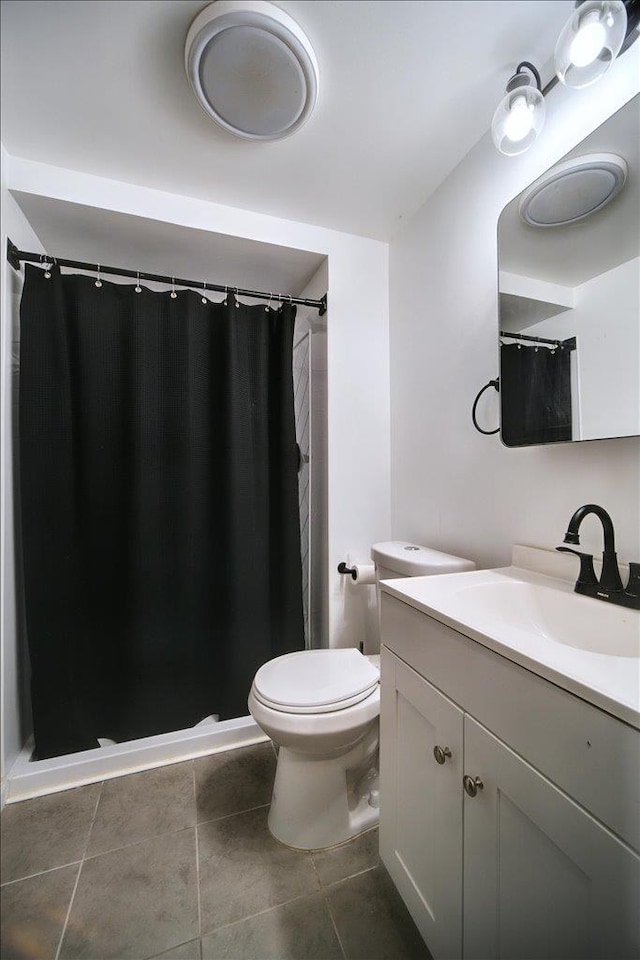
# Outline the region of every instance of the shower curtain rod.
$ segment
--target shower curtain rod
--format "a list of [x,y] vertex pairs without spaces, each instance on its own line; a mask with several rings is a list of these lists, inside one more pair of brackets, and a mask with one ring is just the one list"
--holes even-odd
[[500,331],[500,337],[505,337],[515,339],[552,345],[556,347],[567,348],[571,350],[576,349],[576,338],[574,337],[563,340],[557,340],[534,336]]
[[226,293],[230,292],[238,296],[296,304],[317,308],[321,317],[327,311],[327,293],[319,299],[312,299],[250,290],[236,287],[155,274],[123,268],[59,258],[37,253],[21,251],[7,237],[7,260],[14,269],[19,270],[21,262],[44,263],[106,274],[153,281],[195,289]]

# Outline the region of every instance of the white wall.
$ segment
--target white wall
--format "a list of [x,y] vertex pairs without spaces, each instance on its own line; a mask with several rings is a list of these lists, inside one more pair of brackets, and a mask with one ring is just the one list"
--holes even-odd
[[[327,543],[328,509],[328,428],[327,389],[327,330],[328,314],[320,317],[317,311],[300,306],[296,323],[296,331],[299,321],[301,330],[306,326],[309,332],[309,398],[310,414],[308,447],[310,459],[309,469],[310,543],[310,609],[309,614],[311,647],[318,648],[329,646],[328,600],[328,584],[330,576]],[[325,260],[299,295],[306,298],[319,298],[329,289],[328,264]],[[354,634],[353,643],[359,639]]]
[[13,462],[12,397],[14,359],[19,349],[19,333],[18,312],[21,289],[21,278],[6,261],[5,251],[8,237],[21,249],[40,253],[44,249],[7,189],[9,159],[4,148],[0,146],[2,177],[1,181],[0,314],[0,330],[2,383],[0,416],[1,454],[0,495],[0,524],[2,528],[2,539],[0,543],[0,606],[1,612],[0,675],[2,679],[2,722],[0,726],[0,773],[3,785],[5,775],[17,757],[25,731],[21,731],[21,717],[19,688],[24,683],[17,641],[19,617],[16,593],[16,574],[14,560],[14,502],[12,478]]
[[[14,157],[5,157],[7,188],[26,193],[194,228],[322,254],[327,258],[329,306],[327,317],[327,407],[328,425],[327,458],[328,511],[326,571],[328,606],[327,642],[336,646],[356,645],[361,639],[361,619],[345,616],[344,586],[335,568],[350,550],[366,557],[371,543],[390,536],[390,449],[388,299],[388,247],[385,243],[303,224],[72,171]],[[2,187],[9,214],[6,228],[18,245],[42,250],[15,204]],[[11,509],[9,503],[2,517],[6,521],[3,549],[7,564],[7,593],[13,589]],[[15,629],[10,602],[6,609],[6,657],[12,657]],[[16,686],[12,674],[7,674],[7,713],[13,712]],[[3,310],[3,346],[10,336],[9,311]],[[8,490],[10,460],[2,464]],[[9,405],[3,415],[3,445],[4,429],[9,417]],[[327,276],[316,275],[316,285]]]
[[[616,527],[620,559],[640,559],[640,441],[629,439],[507,450],[497,436],[485,437],[473,430],[470,413],[476,392],[498,373],[497,219],[506,203],[638,92],[640,42],[620,58],[597,86],[573,92],[558,85],[547,98],[547,126],[533,149],[517,158],[506,158],[496,151],[487,133],[390,245],[391,386],[392,430],[392,536],[411,539],[471,558],[484,567],[508,563],[512,543],[521,542],[553,548],[561,542],[570,516],[579,505],[595,501],[610,511]],[[602,536],[595,518],[584,521],[583,545],[600,552]],[[484,426],[497,424],[497,395],[493,389],[482,411]]]
[[635,258],[589,280],[574,288],[574,307],[560,315],[546,319],[527,331],[537,336],[561,339],[577,336],[577,362],[580,398],[579,408],[581,439],[639,435],[640,429],[640,258]]

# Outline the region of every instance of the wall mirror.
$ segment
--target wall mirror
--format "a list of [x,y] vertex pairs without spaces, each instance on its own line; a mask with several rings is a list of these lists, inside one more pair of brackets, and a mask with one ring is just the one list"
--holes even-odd
[[610,118],[505,207],[498,221],[501,435],[507,447],[640,435],[640,94]]

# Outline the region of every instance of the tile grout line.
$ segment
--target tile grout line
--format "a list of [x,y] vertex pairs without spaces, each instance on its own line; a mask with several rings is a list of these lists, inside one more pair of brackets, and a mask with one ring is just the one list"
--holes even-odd
[[[229,819],[233,817],[237,817],[250,812],[254,812],[257,810],[263,809],[270,806],[270,802],[243,810],[206,820],[198,821],[198,825],[202,826],[209,823],[217,823],[223,820]],[[296,849],[292,848],[288,847],[288,849]]]
[[205,932],[204,937],[209,935],[256,918],[273,911],[289,905],[305,898],[316,894],[305,893],[288,900],[272,905],[261,910],[256,913],[248,915],[213,928]]
[[200,944],[200,954],[201,952],[201,933],[202,929],[201,910],[200,872],[199,863],[199,850],[198,827],[197,794],[195,768],[195,764],[192,760],[192,776],[194,793],[195,823],[195,841],[196,863],[196,875],[197,907],[198,937]]
[[318,880],[321,895],[323,899],[341,951],[343,959],[347,960],[347,955],[334,918],[330,906],[327,895],[326,889],[322,882],[316,865],[312,855],[311,856],[311,861]]
[[107,849],[84,857],[84,861],[97,858],[126,850],[132,847],[136,846],[156,840],[174,836],[186,830],[192,829],[196,825],[192,825],[182,826],[177,829],[150,835],[127,843],[120,846]]
[[369,872],[378,868],[381,864],[376,864],[366,867],[352,874],[348,874],[347,876],[334,880],[327,884],[321,882],[323,889],[329,889],[332,887],[344,882],[355,879]]
[[31,874],[5,881],[0,885],[0,889],[19,883],[25,880],[31,879],[72,866],[81,864],[83,860],[80,859],[72,861]]
[[74,885],[65,919],[55,955],[55,960],[59,960],[63,941],[66,933],[67,928],[79,881],[84,861],[81,861],[79,865],[78,871]]
[[65,937],[80,878],[83,866],[88,848],[91,835],[97,814],[104,785],[104,781],[101,782],[92,818],[83,850],[82,857],[71,896],[65,919],[55,955],[55,960],[59,960],[63,942]]

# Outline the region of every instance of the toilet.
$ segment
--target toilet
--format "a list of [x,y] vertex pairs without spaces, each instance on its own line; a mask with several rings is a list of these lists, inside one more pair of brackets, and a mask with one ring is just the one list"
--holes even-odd
[[[321,849],[341,843],[376,825],[379,817],[378,756],[380,700],[379,685],[379,643],[375,640],[365,656],[356,648],[305,650],[281,656],[264,664],[256,673],[248,699],[249,711],[257,723],[279,748],[277,766],[268,823],[272,836],[296,849]],[[402,541],[375,543],[370,552],[376,568],[376,590],[380,580],[475,570],[474,562]]]

